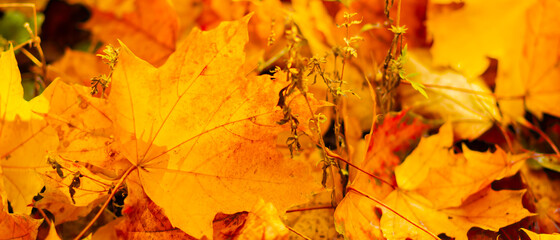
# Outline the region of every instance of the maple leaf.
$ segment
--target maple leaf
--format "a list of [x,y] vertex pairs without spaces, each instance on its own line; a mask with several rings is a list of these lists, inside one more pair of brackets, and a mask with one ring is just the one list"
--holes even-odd
[[477,78],[468,78],[450,70],[444,71],[433,69],[431,59],[426,51],[414,51],[409,54],[410,57],[405,66],[407,72],[419,74],[414,80],[427,86],[426,91],[429,97],[427,99],[410,86],[403,86],[400,88],[401,100],[405,107],[410,107],[415,112],[430,118],[437,118],[453,122],[454,131],[458,138],[473,139],[477,138],[492,126],[494,121],[501,119],[496,101],[491,95],[491,91],[481,79]]
[[[428,7],[428,18],[426,22],[428,33],[433,37],[433,43],[431,50],[435,66],[449,66],[462,73],[468,78],[480,76],[489,65],[489,57],[497,59],[500,64],[500,68],[511,58],[511,54],[518,52],[521,48],[526,24],[524,18],[527,8],[536,1],[530,0],[519,1],[512,5],[509,0],[500,0],[489,2],[477,0],[464,1],[464,6],[457,8],[450,6]],[[444,1],[450,3],[456,1]]]
[[[30,216],[18,214],[10,214],[4,210],[0,210],[0,239],[13,239],[32,240],[36,239],[38,229],[41,224],[41,220],[32,219]],[[4,209],[2,196],[0,196],[0,209]]]
[[[112,91],[108,100],[114,107],[115,138],[121,145],[121,153],[137,168],[141,184],[149,197],[164,210],[171,223],[194,237],[212,236],[212,220],[217,212],[233,213],[249,210],[260,198],[273,203],[282,213],[288,206],[302,201],[317,185],[308,174],[308,167],[303,163],[292,160],[285,160],[275,146],[277,134],[285,128],[275,123],[282,118],[282,112],[274,108],[277,102],[275,97],[284,84],[269,80],[269,77],[244,78],[241,70],[244,60],[243,48],[248,39],[247,32],[248,16],[239,21],[221,23],[216,29],[206,32],[195,30],[163,66],[157,69],[136,57],[126,46],[122,45],[121,55],[113,76]],[[301,113],[302,121],[306,115]]]
[[32,199],[43,186],[42,180],[39,171],[49,167],[45,158],[47,151],[56,149],[58,142],[55,132],[39,114],[48,111],[49,105],[43,96],[39,96],[28,102],[23,99],[23,89],[21,85],[21,79],[13,51],[12,49],[2,53],[0,60],[0,175],[2,184],[0,184],[0,194],[5,201],[10,200],[15,213],[22,213],[26,211],[26,205],[31,203]]
[[124,13],[120,16],[116,15],[113,11],[107,11],[94,7],[92,9],[92,16],[88,22],[83,27],[91,31],[94,36],[109,44],[118,45],[117,38],[129,45],[134,52],[143,59],[157,66],[162,65],[170,54],[175,51],[178,27],[177,15],[166,0],[139,0],[134,2],[135,11]]
[[[472,151],[463,145],[463,154],[454,154],[451,147],[453,143],[453,135],[450,123],[446,123],[436,135],[423,139],[416,148],[395,171],[397,182],[400,187],[382,201],[408,219],[421,225],[437,234],[442,233],[457,239],[466,239],[466,234],[471,227],[475,226],[495,231],[502,227],[518,221],[531,214],[522,207],[521,200],[524,191],[495,191],[490,189],[490,183],[494,180],[515,174],[523,164],[524,155],[508,156],[505,152],[498,148],[495,153],[485,153]],[[380,223],[385,237],[392,239],[403,239],[409,237],[416,239],[426,239],[433,238],[392,212],[384,210]],[[397,233],[395,229],[407,229]]]
[[507,62],[504,68],[499,68],[496,83],[496,94],[500,100],[500,108],[504,114],[514,119],[522,118],[526,108],[540,119],[544,112],[559,117],[560,109],[559,104],[549,104],[560,102],[560,85],[557,84],[560,77],[560,68],[557,64],[560,60],[560,31],[555,24],[560,21],[560,17],[557,13],[560,9],[560,5],[557,1],[539,0],[527,10],[525,20],[526,24],[517,27],[526,26],[524,38],[524,45],[516,52],[512,52],[511,61]]
[[[434,207],[438,208],[458,206],[472,194],[487,186],[494,181],[513,175],[523,166],[526,155],[519,155],[511,156],[498,147],[494,153],[486,152],[483,153],[470,150],[467,146],[463,146],[463,154],[455,156],[453,159],[447,159],[447,164],[436,168],[431,168],[428,177],[414,190],[432,201]],[[405,174],[406,169],[400,172]]]
[[[397,167],[395,171],[397,182],[401,189],[413,190],[431,201],[435,209],[451,207],[456,207],[462,204],[465,199],[487,186],[492,182],[517,173],[528,156],[524,155],[513,155],[507,154],[498,147],[495,153],[471,151],[467,146],[463,146],[463,153],[455,155],[451,149],[453,138],[449,123],[440,128],[439,134],[423,139],[415,150],[405,159],[404,163]],[[445,143],[441,145],[434,145],[435,142]]]
[[[445,123],[438,134],[422,139],[416,148],[395,171],[398,188],[392,192],[382,201],[404,217],[437,234],[444,233],[458,239],[466,239],[466,233],[471,227],[476,226],[495,231],[501,227],[518,221],[530,213],[521,206],[521,199],[524,191],[504,191],[496,192],[490,189],[490,184],[494,180],[515,174],[523,164],[526,155],[509,156],[499,148],[495,153],[470,151],[465,145],[462,154],[454,154],[452,149],[453,143],[453,133],[451,123]],[[380,226],[384,236],[389,239],[429,239],[434,238],[392,212],[378,205],[369,199],[381,199],[384,195],[379,196],[377,192],[370,190],[375,182],[356,178],[350,188],[359,190],[350,192],[340,204],[335,214],[338,223],[344,226],[345,233],[353,239],[357,239],[374,236],[380,238],[379,230],[374,226]],[[380,221],[374,213],[376,207],[384,209]],[[499,208],[495,207],[490,211],[485,212],[498,202],[505,202]],[[493,218],[504,218],[494,222]],[[509,214],[503,211],[508,208]]]
[[[473,195],[459,207],[442,209],[434,209],[429,200],[414,192],[409,192],[398,190],[391,193],[383,202],[390,206],[401,215],[427,229],[437,234],[443,233],[458,240],[466,240],[468,230],[472,227],[476,226],[485,229],[496,231],[501,227],[514,223],[525,217],[533,215],[522,206],[521,199],[526,190],[515,191],[509,190],[495,191],[488,187],[483,190]],[[390,240],[397,239],[404,239],[408,238],[421,240],[426,239],[433,239],[433,237],[424,232],[390,211],[384,210],[380,221],[382,230],[385,237]]]

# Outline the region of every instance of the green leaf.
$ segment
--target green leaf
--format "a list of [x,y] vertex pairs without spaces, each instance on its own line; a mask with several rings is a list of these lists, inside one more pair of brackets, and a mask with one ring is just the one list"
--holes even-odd
[[430,99],[429,98],[425,90],[425,86],[424,85],[420,83],[407,78],[405,78],[411,85],[414,89],[421,93],[426,99]]

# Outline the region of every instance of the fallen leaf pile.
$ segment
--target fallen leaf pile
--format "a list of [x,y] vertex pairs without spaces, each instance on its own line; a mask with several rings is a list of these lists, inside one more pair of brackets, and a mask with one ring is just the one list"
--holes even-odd
[[0,8],[0,239],[392,239],[557,239],[560,232],[560,150],[560,60],[559,2],[554,0],[492,1],[415,0],[411,1],[320,0],[180,0],[58,1],[39,0],[22,2],[2,1]]

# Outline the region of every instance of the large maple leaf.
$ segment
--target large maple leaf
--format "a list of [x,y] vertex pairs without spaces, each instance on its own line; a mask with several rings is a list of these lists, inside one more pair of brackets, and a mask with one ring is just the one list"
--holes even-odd
[[445,124],[438,134],[422,140],[418,146],[395,171],[397,183],[401,189],[413,190],[431,201],[435,208],[457,207],[461,205],[465,199],[489,185],[492,181],[513,175],[518,172],[528,155],[515,155],[507,154],[498,147],[494,153],[474,151],[463,145],[463,154],[454,154],[452,148],[453,136],[450,124]]
[[[122,154],[137,168],[140,181],[147,195],[164,210],[171,223],[194,237],[212,236],[212,221],[216,212],[233,213],[251,209],[261,198],[274,204],[281,212],[291,205],[302,201],[316,185],[310,176],[306,165],[298,161],[285,159],[275,147],[277,134],[285,128],[275,124],[283,115],[275,106],[278,99],[269,96],[276,96],[283,84],[266,77],[245,78],[245,73],[240,71],[244,62],[244,45],[248,41],[247,24],[249,16],[238,21],[221,23],[216,29],[205,32],[196,29],[161,68],[157,69],[137,57],[123,44],[118,65],[114,72],[112,91],[108,100],[114,107],[115,138],[121,145]],[[305,114],[300,114],[303,123]]]
[[[383,202],[393,207],[394,210],[403,216],[436,234],[444,233],[449,236],[459,240],[467,240],[467,233],[471,227],[477,226],[486,229],[496,231],[500,228],[516,222],[532,214],[526,209],[522,207],[521,200],[525,190],[515,191],[510,190],[494,191],[489,187],[472,196],[459,207],[442,209],[434,209],[430,201],[415,193],[398,190],[391,193]],[[387,239],[433,239],[433,237],[391,212],[384,210],[383,215],[380,222],[382,231]]]
[[[490,188],[491,181],[515,174],[523,163],[524,155],[510,156],[500,149],[495,152],[476,152],[464,147],[463,154],[455,154],[452,149],[453,143],[452,125],[448,123],[441,127],[438,134],[422,139],[417,147],[395,171],[396,182],[399,186],[381,201],[398,213],[418,225],[414,226],[406,220],[383,207],[382,218],[378,220],[373,208],[377,206],[371,199],[382,199],[374,193],[366,181],[352,184],[351,190],[336,210],[337,221],[342,223],[351,239],[372,238],[381,238],[377,232],[381,229],[383,236],[389,239],[434,239],[422,230],[418,226],[425,228],[436,234],[444,233],[448,236],[466,240],[468,230],[475,226],[496,231],[501,227],[518,221],[524,217],[531,215],[522,205],[521,201],[524,191],[495,191]],[[368,183],[373,186],[373,180]]]
[[[398,213],[428,229],[436,234],[444,233],[457,239],[467,239],[467,233],[470,228],[476,226],[486,229],[496,231],[501,227],[514,223],[531,214],[522,206],[521,201],[524,191],[495,191],[490,188],[491,181],[515,174],[523,164],[524,155],[510,156],[500,149],[493,153],[487,152],[475,152],[464,146],[463,154],[454,154],[452,149],[453,139],[451,124],[446,122],[437,135],[422,139],[418,146],[395,171],[396,178],[399,188],[382,201],[390,206]],[[380,223],[384,236],[390,239],[430,239],[431,237],[392,212],[384,210]]]

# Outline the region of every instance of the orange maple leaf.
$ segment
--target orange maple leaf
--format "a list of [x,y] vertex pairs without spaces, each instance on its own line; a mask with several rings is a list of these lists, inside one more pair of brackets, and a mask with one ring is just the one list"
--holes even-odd
[[498,147],[494,153],[473,151],[463,146],[463,154],[454,154],[452,149],[453,135],[450,124],[446,124],[440,128],[440,132],[436,135],[423,139],[418,146],[395,171],[397,182],[401,190],[413,190],[431,201],[434,208],[456,207],[462,204],[465,199],[484,188],[492,182],[517,173],[528,156],[523,154],[517,155],[508,154]]
[[212,236],[212,221],[216,212],[233,213],[251,209],[261,198],[272,203],[282,212],[292,204],[302,202],[317,185],[310,177],[308,167],[303,163],[293,160],[285,160],[279,151],[275,149],[277,134],[285,129],[275,123],[282,118],[282,112],[275,108],[278,99],[269,96],[276,96],[283,85],[264,76],[246,79],[241,71],[244,61],[244,46],[248,39],[247,24],[249,16],[239,21],[225,22],[212,31],[204,32],[196,29],[162,67],[157,69],[135,56],[126,46],[122,45],[121,55],[113,76],[112,91],[107,101],[114,106],[113,120],[116,141],[120,144],[121,153],[135,166],[141,183],[147,195],[164,210],[171,223],[194,237]]

